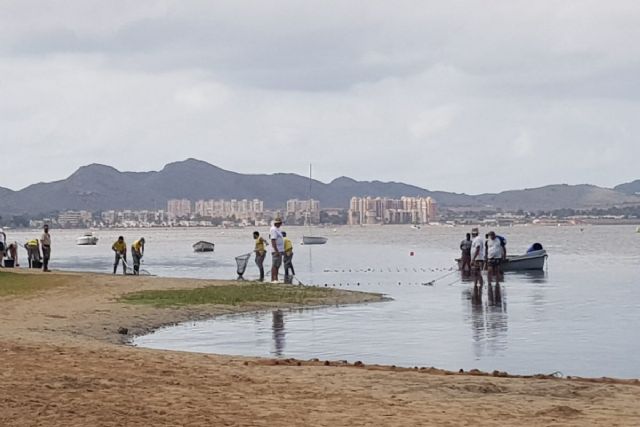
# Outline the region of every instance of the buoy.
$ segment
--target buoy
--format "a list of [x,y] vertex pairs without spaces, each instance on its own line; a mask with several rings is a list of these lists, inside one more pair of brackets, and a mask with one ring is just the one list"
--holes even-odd
[[414,256],[414,252],[412,250],[410,253],[410,256]]

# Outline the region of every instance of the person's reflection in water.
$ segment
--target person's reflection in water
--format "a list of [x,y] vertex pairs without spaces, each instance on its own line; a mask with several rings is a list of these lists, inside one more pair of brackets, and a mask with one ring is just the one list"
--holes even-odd
[[284,320],[284,314],[281,310],[277,310],[272,312],[272,327],[275,350],[274,353],[277,356],[282,356],[285,345],[285,336],[286,336]]
[[479,359],[499,353],[507,348],[507,318],[506,303],[500,283],[495,285],[488,283],[486,287],[487,291],[487,299],[483,301],[483,294],[485,286],[482,285],[482,277],[475,282],[472,288],[467,288],[462,294],[469,303],[470,315],[469,320],[472,331],[473,345],[475,357]]

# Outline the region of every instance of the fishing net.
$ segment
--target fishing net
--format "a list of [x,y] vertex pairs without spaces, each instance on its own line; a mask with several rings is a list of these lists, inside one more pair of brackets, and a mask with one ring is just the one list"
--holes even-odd
[[237,268],[238,280],[244,279],[243,276],[246,270],[248,263],[249,260],[251,256],[251,253],[247,253],[236,257],[235,258],[237,264]]

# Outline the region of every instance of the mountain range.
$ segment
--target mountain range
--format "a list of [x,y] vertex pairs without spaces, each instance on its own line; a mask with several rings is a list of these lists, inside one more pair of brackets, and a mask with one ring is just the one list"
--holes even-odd
[[165,208],[167,200],[172,198],[201,199],[263,199],[266,208],[283,208],[289,198],[308,199],[311,181],[311,196],[320,201],[322,207],[348,208],[351,196],[377,196],[398,198],[402,196],[429,196],[435,199],[441,207],[473,210],[494,209],[535,211],[568,208],[579,209],[616,206],[627,204],[640,204],[640,180],[620,185],[612,189],[588,185],[552,185],[530,189],[506,191],[500,193],[471,195],[431,190],[398,182],[359,181],[346,177],[337,178],[327,184],[295,174],[242,174],[222,169],[206,162],[194,159],[167,164],[161,171],[139,172],[122,172],[110,166],[95,164],[83,166],[66,179],[54,182],[33,184],[17,192],[0,186],[0,214],[25,214],[34,215],[66,210],[151,209]]

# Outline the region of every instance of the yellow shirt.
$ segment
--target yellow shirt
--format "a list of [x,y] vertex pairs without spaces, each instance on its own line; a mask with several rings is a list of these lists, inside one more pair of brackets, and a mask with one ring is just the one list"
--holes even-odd
[[286,254],[289,255],[291,254],[293,249],[293,245],[291,240],[287,238],[284,238],[284,249]]
[[123,253],[126,252],[127,247],[125,242],[124,241],[120,242],[121,241],[117,241],[112,245],[112,249],[115,251],[119,253]]
[[255,239],[255,252],[256,252],[261,255],[266,252],[265,244],[265,240],[261,237],[257,237],[259,238]]
[[32,247],[37,247],[38,245],[39,244],[37,239],[31,239],[33,240],[29,240],[26,245]]
[[132,250],[133,250],[138,253],[142,253],[143,247],[144,249],[144,244],[139,241],[141,240],[136,240],[132,245]]

